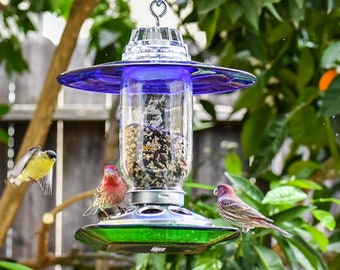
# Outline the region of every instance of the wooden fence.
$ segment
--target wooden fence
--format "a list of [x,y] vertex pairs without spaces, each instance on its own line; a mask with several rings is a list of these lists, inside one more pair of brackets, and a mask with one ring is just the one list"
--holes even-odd
[[[58,157],[54,171],[53,196],[44,196],[37,184],[29,186],[22,205],[13,225],[8,234],[7,241],[0,251],[0,257],[12,257],[18,260],[30,259],[36,256],[37,244],[37,231],[40,225],[43,214],[49,211],[64,201],[81,192],[94,189],[100,181],[104,164],[108,159],[104,157],[105,151],[105,141],[108,136],[108,121],[111,107],[115,100],[112,96],[68,89],[64,89],[60,94],[57,107],[47,141],[43,148],[56,150]],[[0,123],[0,127],[6,130],[10,130],[13,134],[9,145],[0,144],[0,179],[6,179],[7,166],[15,157],[35,108],[54,49],[54,45],[46,39],[39,36],[33,36],[24,41],[24,54],[30,65],[30,72],[9,79],[2,68],[0,72],[0,103],[8,103],[13,102],[11,111]],[[213,184],[225,181],[223,176],[224,168],[224,158],[228,150],[224,145],[228,142],[239,142],[240,123],[236,121],[232,121],[219,124],[215,128],[194,132],[193,180]],[[75,231],[84,225],[98,222],[98,216],[83,217],[82,213],[93,200],[87,199],[73,204],[57,215],[56,222],[50,233],[49,251],[58,255],[69,253],[73,246],[83,251],[90,250],[73,240]],[[92,56],[85,53],[87,46],[86,41],[79,41],[71,63],[70,69],[92,65]],[[219,112],[223,117],[229,113],[224,110],[232,103],[235,95],[223,95],[218,97],[218,101],[223,109]],[[0,193],[5,188],[5,181],[0,181]]]

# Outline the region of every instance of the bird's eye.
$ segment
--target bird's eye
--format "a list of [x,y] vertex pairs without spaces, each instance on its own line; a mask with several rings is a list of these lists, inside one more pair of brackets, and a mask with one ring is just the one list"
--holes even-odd
[[111,168],[107,170],[109,173],[115,173],[116,171],[117,170]]

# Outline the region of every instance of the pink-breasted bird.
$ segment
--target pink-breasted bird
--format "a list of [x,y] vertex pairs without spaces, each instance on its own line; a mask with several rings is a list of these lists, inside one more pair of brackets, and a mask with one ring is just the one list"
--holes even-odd
[[270,228],[276,230],[286,236],[291,236],[291,234],[278,227],[273,224],[273,220],[269,219],[258,211],[248,205],[240,199],[238,198],[233,189],[230,185],[224,184],[220,184],[214,191],[214,195],[218,196],[218,203],[217,201],[218,210],[222,218],[229,223],[237,227],[241,228],[242,232],[248,232],[250,229],[258,227],[265,228]]
[[124,200],[128,187],[126,183],[118,171],[116,165],[107,165],[104,169],[104,174],[103,179],[97,188],[94,194],[95,198],[94,202],[90,206],[83,214],[83,216],[94,215],[99,209],[105,213],[108,218],[109,216],[105,210],[105,209],[117,206],[122,213],[123,209],[117,205]]

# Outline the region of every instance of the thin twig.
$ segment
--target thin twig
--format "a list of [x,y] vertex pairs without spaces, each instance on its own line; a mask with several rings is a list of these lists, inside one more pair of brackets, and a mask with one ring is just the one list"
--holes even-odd
[[72,204],[81,200],[83,200],[93,196],[95,190],[90,190],[76,195],[70,198],[54,208],[49,212],[44,214],[42,218],[42,222],[38,231],[38,241],[37,254],[35,259],[24,262],[22,263],[28,266],[35,268],[43,267],[53,264],[51,263],[57,259],[54,255],[48,253],[49,234],[49,230],[55,221],[55,217],[58,213],[66,208]]

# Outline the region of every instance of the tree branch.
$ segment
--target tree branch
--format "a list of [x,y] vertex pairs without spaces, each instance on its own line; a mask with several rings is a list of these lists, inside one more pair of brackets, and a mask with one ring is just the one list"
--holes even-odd
[[7,12],[9,8],[8,5],[3,5],[5,4],[0,3],[0,11]]
[[[67,23],[59,44],[54,53],[48,74],[47,75],[36,110],[26,132],[19,152],[17,156],[17,160],[26,152],[29,147],[39,145],[44,145],[53,118],[53,114],[57,103],[57,99],[60,87],[56,80],[56,76],[66,70],[70,61],[73,51],[75,47],[80,29],[86,18],[88,18],[93,9],[99,2],[99,0],[74,0]],[[18,188],[14,188],[9,185],[7,185],[0,199],[0,218],[1,222],[0,239],[0,248],[4,242],[8,230],[12,224],[22,202],[27,188],[27,184],[23,184]]]
[[58,213],[72,204],[76,202],[93,196],[95,190],[91,190],[76,195],[67,200],[61,204],[57,206],[49,212],[44,214],[42,218],[42,222],[38,231],[38,243],[36,259],[28,261],[23,263],[24,264],[35,269],[38,268],[45,267],[52,264],[55,259],[54,255],[48,253],[49,234],[49,230],[54,223],[55,222],[55,218]]
[[62,203],[43,215],[42,220],[40,227],[38,231],[38,244],[36,257],[37,258],[21,262],[22,264],[35,269],[38,269],[57,264],[61,265],[70,266],[74,266],[80,262],[84,262],[87,260],[99,259],[108,260],[114,260],[116,266],[120,268],[123,267],[129,269],[136,264],[134,258],[129,255],[128,257],[121,255],[96,252],[94,253],[80,253],[78,249],[72,249],[69,254],[61,256],[55,256],[54,254],[48,253],[49,235],[49,230],[55,222],[55,218],[57,214],[72,204],[76,202],[93,196],[95,190],[90,190],[76,195],[67,200]]

